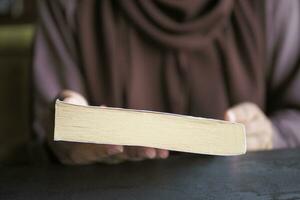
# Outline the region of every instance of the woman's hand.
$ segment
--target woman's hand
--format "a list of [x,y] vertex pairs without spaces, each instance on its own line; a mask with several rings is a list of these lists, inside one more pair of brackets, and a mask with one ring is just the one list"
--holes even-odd
[[[103,162],[112,163],[121,162],[121,159],[112,159],[112,157],[123,152],[125,147],[118,145],[112,145],[90,144],[70,142],[50,142],[50,146],[60,161],[64,164],[89,164],[99,162]],[[64,102],[80,105],[88,105],[87,100],[83,96],[76,92],[68,90],[64,90],[61,94],[61,98],[62,98]]]
[[247,150],[251,151],[272,149],[272,141],[273,129],[272,125],[270,121],[256,104],[251,103],[243,103],[236,106],[228,110],[225,114],[225,120],[242,123],[244,124],[246,129],[247,145]]
[[[166,150],[144,147],[138,147],[114,145],[95,144],[91,144],[67,142],[51,142],[50,145],[56,155],[62,163],[67,164],[88,164],[100,162],[109,163],[119,163],[126,160],[138,161],[139,160],[161,158],[167,158],[170,152]],[[64,102],[80,105],[88,105],[86,99],[81,95],[73,91],[67,90],[62,92],[62,97]]]

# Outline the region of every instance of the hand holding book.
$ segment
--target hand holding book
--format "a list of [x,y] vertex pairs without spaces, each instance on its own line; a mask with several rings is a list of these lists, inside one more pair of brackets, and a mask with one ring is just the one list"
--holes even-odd
[[[61,162],[65,164],[87,164],[99,162],[112,163],[118,163],[127,160],[139,160],[160,158],[162,159],[167,158],[169,154],[168,150],[152,148],[148,147],[128,146],[119,145],[99,144],[91,144],[71,142],[59,142],[59,144],[54,146],[55,150],[54,151],[57,155]],[[73,91],[65,90],[61,95],[64,102],[72,104],[79,105],[87,106],[88,104],[85,98],[81,95]]]
[[250,151],[261,150],[272,149],[273,143],[273,138],[275,130],[271,122],[268,118],[259,107],[255,104],[249,102],[245,102],[237,105],[228,110],[225,114],[225,120],[233,122],[243,123],[245,125],[247,136],[247,150]]
[[54,140],[59,141],[75,142],[99,145],[109,145],[104,148],[120,147],[123,150],[113,156],[101,154],[100,159],[93,157],[92,161],[111,161],[111,159],[116,158],[118,162],[124,160],[141,160],[145,158],[166,158],[168,155],[168,150],[184,152],[226,156],[243,154],[246,150],[246,139],[244,127],[242,124],[225,121],[167,113],[139,110],[81,105],[75,104],[74,100],[68,102],[66,97],[64,102],[57,100],[56,104]]

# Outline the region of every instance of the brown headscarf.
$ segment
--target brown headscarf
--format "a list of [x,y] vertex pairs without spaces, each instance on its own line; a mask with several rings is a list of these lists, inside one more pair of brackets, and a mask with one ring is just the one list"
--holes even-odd
[[81,68],[86,83],[85,87],[91,105],[99,105],[104,104],[110,106],[163,111],[222,119],[225,111],[228,107],[243,101],[252,101],[264,109],[264,61],[263,57],[264,47],[264,39],[261,25],[250,1],[216,0],[189,0],[185,1],[175,0],[106,0],[102,1],[86,0],[79,7],[79,43],[82,54],[82,63]]

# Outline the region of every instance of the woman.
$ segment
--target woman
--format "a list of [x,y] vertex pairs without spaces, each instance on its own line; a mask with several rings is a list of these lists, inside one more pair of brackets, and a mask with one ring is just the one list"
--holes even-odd
[[105,0],[101,1],[93,0],[82,1],[51,0],[40,3],[41,20],[36,40],[34,66],[36,91],[35,96],[35,113],[34,130],[44,142],[48,137],[49,145],[61,162],[69,164],[80,164],[126,160],[139,160],[149,158],[166,158],[170,154],[167,150],[139,147],[132,147],[71,143],[52,143],[54,100],[58,97],[67,102],[79,104],[101,105],[168,112],[236,121],[246,124],[248,150],[262,150],[266,149],[298,146],[300,142],[300,111],[300,95],[296,92],[300,89],[299,54],[299,1],[201,0],[188,0],[184,1],[170,0]]

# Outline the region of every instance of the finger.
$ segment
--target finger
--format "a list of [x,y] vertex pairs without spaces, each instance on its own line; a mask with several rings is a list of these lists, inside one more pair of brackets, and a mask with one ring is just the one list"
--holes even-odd
[[247,136],[247,151],[256,151],[262,149],[260,148],[261,144],[260,146],[260,142],[256,137],[252,137],[248,138]]
[[138,161],[143,160],[143,157],[140,156],[138,150],[137,152],[137,147],[133,146],[126,146],[124,150],[124,154],[125,154],[128,160],[134,161]]
[[255,104],[251,103],[243,103],[236,106],[235,106],[228,110],[227,111],[225,114],[225,119],[230,121],[233,122],[246,122],[251,120],[258,116],[261,113],[259,109]]
[[226,119],[233,122],[245,122],[251,119],[251,118],[253,114],[252,109],[249,108],[249,103],[241,103],[243,104],[239,104],[229,109],[225,114],[225,119]]
[[249,135],[257,135],[261,133],[269,131],[269,125],[267,120],[263,120],[259,119],[258,120],[254,120],[249,122],[244,123],[246,132]]
[[118,154],[123,152],[124,151],[124,147],[120,145],[103,145],[103,148],[104,146],[106,156],[110,156]]
[[93,150],[93,145],[89,144],[83,144],[79,143],[77,144],[73,144],[69,155],[72,162],[71,164],[90,164],[96,161],[97,160],[97,156],[96,151]]
[[88,164],[96,162],[102,161],[108,157],[122,152],[123,151],[123,147],[118,145],[111,145],[91,144],[77,144],[73,149],[71,155],[71,157],[72,161],[76,164]]
[[72,97],[68,97],[63,100],[63,101],[67,103],[78,105],[87,105],[87,103],[81,99],[79,99]]
[[251,135],[250,137],[248,134],[247,139],[247,150],[253,151],[258,150],[263,150],[272,149],[273,146],[272,141],[272,137],[270,137],[270,135],[264,132],[259,132],[261,133],[256,136]]
[[134,160],[134,161],[146,159],[152,159],[156,157],[156,150],[153,148],[143,147],[139,147],[133,146],[135,147],[127,147],[127,153],[130,160]]
[[80,105],[88,105],[88,103],[86,99],[80,94],[76,92],[69,90],[64,90],[61,95],[63,97],[63,101],[68,103]]
[[119,153],[121,154],[118,154],[111,156],[105,158],[98,161],[99,163],[114,164],[118,164],[123,162],[127,160],[127,159],[124,153]]
[[158,159],[159,158],[165,159],[168,158],[169,154],[169,151],[168,150],[160,149],[156,149]]
[[143,158],[152,159],[154,159],[156,156],[156,150],[154,148],[142,147],[137,147],[138,155]]

